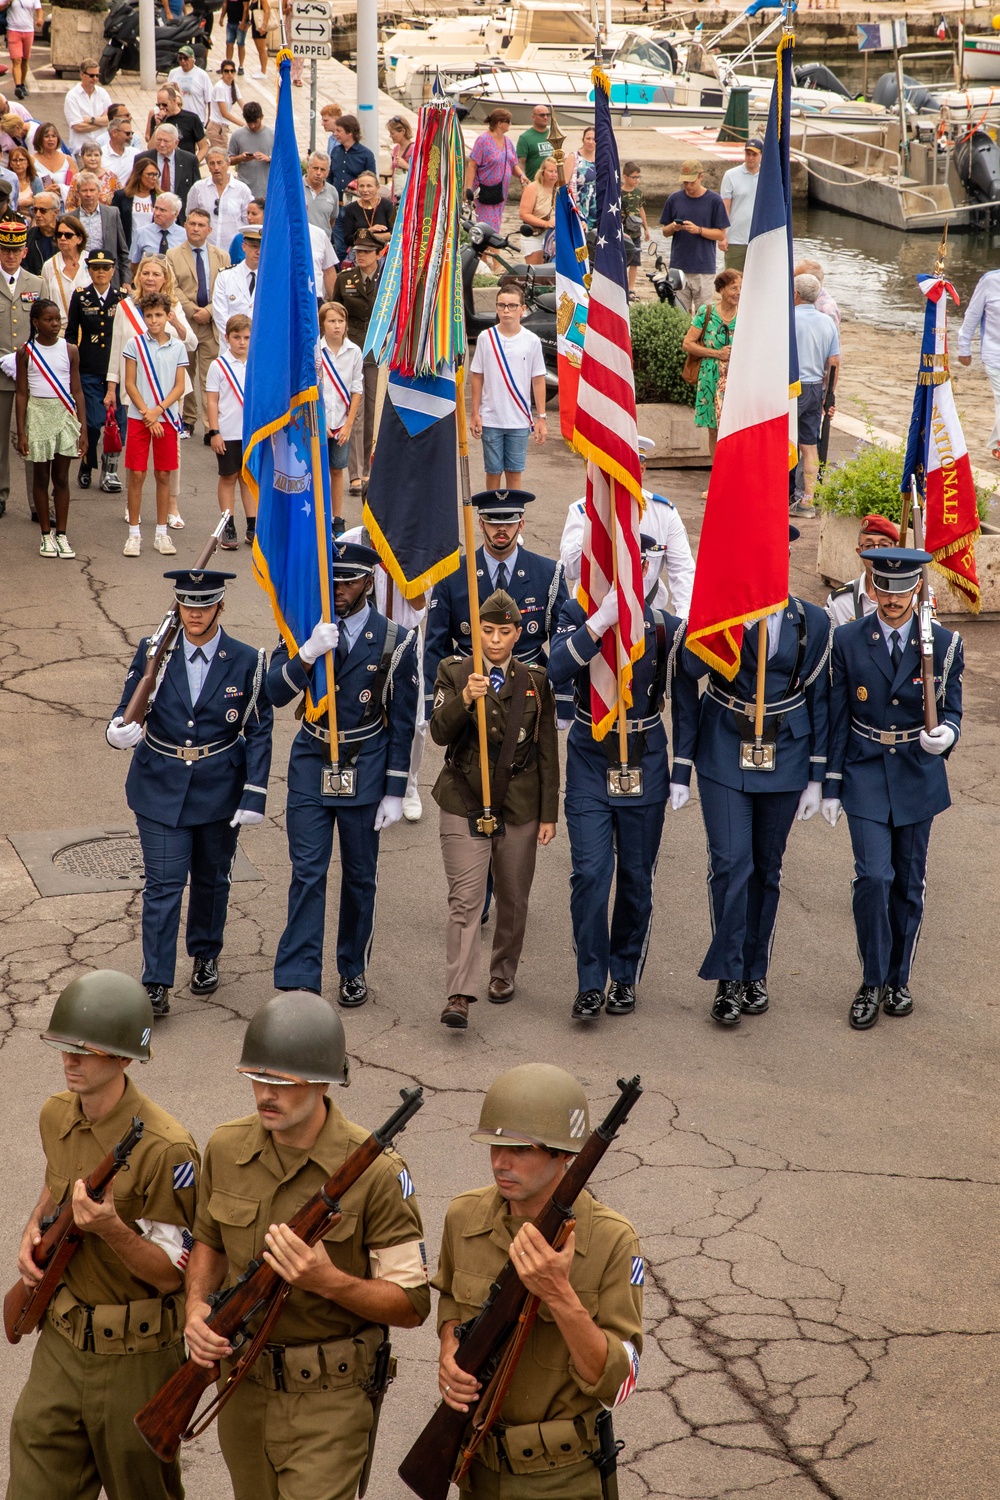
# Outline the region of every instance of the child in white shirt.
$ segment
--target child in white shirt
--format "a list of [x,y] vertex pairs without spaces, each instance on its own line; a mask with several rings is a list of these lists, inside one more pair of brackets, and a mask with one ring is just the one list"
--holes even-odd
[[361,349],[347,337],[347,310],[340,302],[327,302],[320,308],[319,319],[321,336],[320,357],[328,439],[332,523],[334,537],[344,532],[343,503],[343,475],[348,466],[350,438],[363,393],[363,361]]

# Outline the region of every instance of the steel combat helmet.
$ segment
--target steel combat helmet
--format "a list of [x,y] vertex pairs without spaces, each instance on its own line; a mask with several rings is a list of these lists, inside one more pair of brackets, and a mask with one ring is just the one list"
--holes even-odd
[[237,1071],[256,1081],[281,1085],[335,1083],[345,1086],[349,1083],[349,1065],[346,1053],[346,1039],[342,1022],[330,1004],[320,996],[305,990],[280,993],[260,1007],[248,1025]]
[[574,1154],[579,1152],[590,1130],[587,1096],[577,1079],[561,1068],[545,1063],[529,1063],[507,1070],[490,1087],[483,1102],[478,1129],[470,1136],[475,1143],[493,1145],[505,1144],[533,1145]]
[[59,1051],[80,1054],[94,1053],[148,1061],[151,1055],[149,1045],[153,1022],[152,1006],[145,987],[136,979],[118,971],[98,970],[80,976],[63,989],[56,1002],[47,1030],[41,1034],[41,1039]]

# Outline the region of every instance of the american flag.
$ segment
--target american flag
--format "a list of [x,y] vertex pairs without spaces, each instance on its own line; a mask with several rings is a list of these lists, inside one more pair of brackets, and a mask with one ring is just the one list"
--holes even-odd
[[594,738],[602,739],[615,722],[620,698],[627,708],[631,703],[632,664],[644,650],[643,592],[639,529],[643,503],[638,450],[619,159],[610,117],[608,77],[599,69],[594,69],[598,229],[594,252],[588,316],[580,374],[573,445],[588,461],[585,520],[581,568],[581,602],[589,615],[617,582],[619,601],[620,660],[614,631],[604,633],[601,652],[591,663],[591,708]]
[[620,1405],[629,1398],[636,1388],[640,1365],[639,1356],[633,1344],[626,1340],[623,1344],[629,1359],[629,1370],[626,1378],[622,1383],[612,1403],[612,1408]]

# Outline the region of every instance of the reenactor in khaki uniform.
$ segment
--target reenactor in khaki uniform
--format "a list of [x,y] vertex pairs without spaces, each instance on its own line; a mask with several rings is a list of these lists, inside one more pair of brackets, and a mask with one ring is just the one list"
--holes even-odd
[[[43,1040],[61,1052],[67,1088],[46,1100],[39,1120],[46,1163],[45,1186],[22,1237],[17,1269],[29,1287],[42,1279],[31,1252],[40,1239],[39,1223],[71,1195],[76,1225],[85,1233],[45,1314],[27,1383],[16,1405],[11,1426],[8,1500],[94,1500],[103,1492],[112,1500],[176,1500],[183,1495],[179,1463],[161,1464],[134,1428],[133,1416],[184,1362],[182,1274],[190,1249],[199,1159],[193,1138],[176,1120],[142,1094],[125,1073],[132,1060],[148,1061],[153,1015],[146,989],[133,978],[111,971],[95,971],[73,981],[59,996]],[[88,1197],[85,1180],[121,1138],[137,1115],[145,1131],[101,1203]]]
[[[513,999],[517,968],[523,944],[537,848],[555,839],[559,792],[558,740],[553,699],[543,662],[531,667],[513,657],[514,648],[521,635],[521,613],[513,598],[501,588],[489,596],[480,611],[485,674],[475,674],[471,656],[448,656],[438,667],[430,729],[434,742],[447,747],[446,759],[432,793],[440,808],[440,841],[448,884],[449,913],[446,944],[446,1004],[440,1020],[451,1028],[466,1029],[469,1005],[478,999],[481,919],[491,865],[497,898],[497,923],[490,962],[489,1001],[499,1005]],[[491,838],[474,831],[483,810],[476,704],[485,699],[492,812],[502,820],[503,829]]]
[[590,1130],[587,1100],[579,1081],[558,1067],[540,1063],[522,1065],[501,1075],[487,1092],[473,1141],[489,1145],[495,1185],[461,1194],[447,1210],[438,1271],[431,1284],[439,1290],[438,1327],[440,1338],[439,1389],[447,1405],[473,1415],[480,1385],[455,1362],[457,1324],[478,1315],[499,1272],[510,1257],[523,1284],[542,1303],[498,1418],[460,1487],[462,1495],[493,1500],[601,1500],[603,1483],[591,1455],[599,1449],[594,1425],[602,1410],[620,1404],[635,1388],[642,1345],[643,1260],[633,1225],[585,1191],[575,1203],[576,1225],[561,1251],[552,1250],[531,1221],[544,1206]]
[[238,1500],[353,1500],[368,1453],[374,1408],[366,1388],[387,1326],[418,1327],[429,1315],[430,1303],[421,1219],[406,1163],[389,1150],[341,1197],[341,1219],[320,1243],[311,1248],[290,1231],[286,1221],[311,1198],[370,1132],[349,1121],[327,1097],[330,1083],[349,1081],[344,1030],[328,1001],[304,991],[278,995],[259,1009],[248,1026],[238,1070],[252,1081],[257,1113],[218,1127],[207,1145],[188,1281],[187,1342],[192,1359],[206,1366],[226,1358],[232,1350],[205,1322],[208,1294],[233,1281],[259,1256],[292,1286],[267,1348],[219,1415],[219,1440]]
[[[27,242],[27,223],[19,216],[9,212],[6,199],[0,194],[0,323],[0,356],[9,355],[24,345],[31,334],[29,318],[32,304],[41,295],[41,279],[22,268]],[[14,410],[15,379],[0,371],[0,518],[4,515],[9,497],[10,428]],[[31,465],[25,464],[27,499],[31,505]]]

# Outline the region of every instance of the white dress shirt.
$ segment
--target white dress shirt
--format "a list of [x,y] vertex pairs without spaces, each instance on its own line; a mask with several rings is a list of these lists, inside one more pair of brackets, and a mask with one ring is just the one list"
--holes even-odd
[[113,100],[102,86],[96,85],[92,93],[88,95],[82,84],[78,83],[66,95],[63,106],[65,119],[69,128],[69,146],[72,153],[78,152],[87,143],[97,143],[104,150],[108,140],[107,128],[101,131],[92,130],[78,131],[75,126],[85,121],[105,115]]
[[237,314],[245,314],[252,317],[256,290],[257,272],[251,273],[245,261],[238,265],[222,270],[217,276],[212,298],[212,313],[221,352],[227,353],[229,348],[224,332],[229,318]]
[[252,194],[245,184],[231,179],[220,194],[210,177],[196,182],[189,191],[186,202],[186,213],[190,214],[193,209],[199,209],[210,215],[212,227],[209,239],[212,244],[228,253],[229,247],[233,239],[248,223],[247,208],[252,199]]
[[[646,505],[641,524],[641,531],[666,548],[664,565],[667,581],[660,577],[651,603],[657,608],[668,609],[683,619],[688,617],[694,578],[695,565],[683,520],[673,504],[644,489]],[[560,560],[563,564],[569,596],[573,599],[580,578],[585,502],[581,500],[570,505],[560,544]]]

